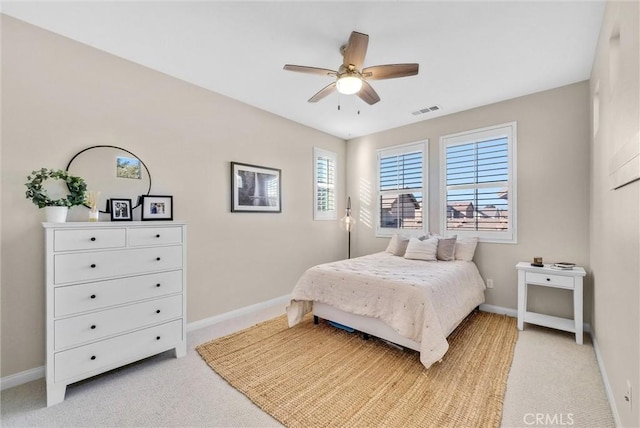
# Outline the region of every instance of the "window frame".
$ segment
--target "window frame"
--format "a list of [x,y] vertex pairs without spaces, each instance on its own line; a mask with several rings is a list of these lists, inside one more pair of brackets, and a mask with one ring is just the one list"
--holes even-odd
[[[427,235],[429,228],[429,222],[428,165],[428,159],[429,139],[426,139],[404,144],[380,148],[376,150],[376,175],[375,179],[376,185],[375,224],[375,237],[391,237],[396,233],[400,233],[405,236],[413,236],[417,237]],[[411,153],[419,150],[422,154],[422,229],[385,228],[381,227],[381,217],[380,201],[382,195],[395,192],[400,193],[402,189],[390,191],[381,191],[380,186],[380,173],[381,165],[380,161],[382,157],[396,156]]]
[[[479,242],[496,243],[517,243],[517,121],[446,135],[440,137],[440,228],[442,236],[448,237],[456,234],[459,238],[472,237],[479,237]],[[507,137],[508,176],[507,180],[509,224],[507,231],[447,230],[447,146],[482,142],[486,140]]]
[[[337,153],[317,147],[313,147],[313,180],[314,184],[313,195],[313,217],[315,221],[337,220],[338,196],[337,188],[338,172],[338,164]],[[323,211],[318,209],[318,191],[319,187],[318,172],[318,160],[321,158],[325,158],[333,161],[334,166],[333,185],[334,209]]]

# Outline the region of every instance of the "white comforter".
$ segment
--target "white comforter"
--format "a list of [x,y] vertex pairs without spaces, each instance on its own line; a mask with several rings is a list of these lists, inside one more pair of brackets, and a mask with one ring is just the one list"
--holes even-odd
[[347,312],[380,319],[396,330],[398,334],[421,344],[420,361],[427,368],[442,358],[448,349],[446,338],[455,328],[475,307],[484,302],[484,283],[474,262],[460,261],[429,261],[409,260],[386,253],[377,253],[367,256],[319,265],[308,269],[299,280],[292,293],[290,304],[287,308],[289,326],[293,326],[301,321],[304,315],[312,310],[312,301],[322,302]]

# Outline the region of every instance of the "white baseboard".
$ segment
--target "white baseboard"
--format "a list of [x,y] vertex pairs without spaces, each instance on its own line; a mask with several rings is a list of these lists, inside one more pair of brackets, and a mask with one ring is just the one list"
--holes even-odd
[[187,324],[187,332],[189,332],[223,322],[231,319],[253,315],[261,311],[274,310],[274,316],[284,314],[284,310],[290,299],[290,295],[285,295],[267,301],[240,308],[221,314],[193,322]]
[[45,367],[41,366],[28,370],[4,377],[0,379],[0,390],[4,390],[9,388],[27,383],[45,377]]
[[[284,313],[284,309],[290,298],[288,294],[274,299],[241,308],[208,318],[187,324],[187,332],[189,332],[212,325],[235,318],[250,316],[262,312],[266,312],[273,311],[274,316],[279,315]],[[45,367],[41,366],[1,378],[0,379],[0,390],[3,390],[30,382],[45,377]]]
[[622,426],[616,403],[614,396],[608,377],[602,357],[596,336],[592,331],[591,333],[591,337],[598,365],[604,385],[606,394],[612,413],[616,427],[620,427]]
[[516,318],[517,316],[517,310],[509,308],[498,306],[487,304],[481,304],[479,308],[481,311],[498,314],[505,315]]

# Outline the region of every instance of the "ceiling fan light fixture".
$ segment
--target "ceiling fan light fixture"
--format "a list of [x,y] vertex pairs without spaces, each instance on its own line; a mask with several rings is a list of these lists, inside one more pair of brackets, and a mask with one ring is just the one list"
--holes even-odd
[[342,94],[346,95],[350,95],[359,92],[362,87],[362,81],[359,77],[352,75],[344,75],[339,78],[336,83],[337,90]]

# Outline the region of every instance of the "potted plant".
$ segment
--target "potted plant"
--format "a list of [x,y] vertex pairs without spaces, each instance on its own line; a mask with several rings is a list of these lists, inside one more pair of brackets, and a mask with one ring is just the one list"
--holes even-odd
[[[26,198],[32,200],[32,202],[40,208],[45,208],[47,221],[54,222],[64,222],[69,207],[80,205],[84,203],[87,186],[85,182],[82,178],[70,175],[67,171],[42,168],[42,169],[34,171],[28,176],[25,185],[27,187]],[[63,180],[66,184],[70,193],[65,197],[57,199],[52,199],[43,186],[44,182],[50,179],[57,180]]]

